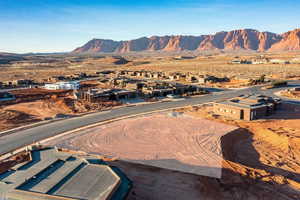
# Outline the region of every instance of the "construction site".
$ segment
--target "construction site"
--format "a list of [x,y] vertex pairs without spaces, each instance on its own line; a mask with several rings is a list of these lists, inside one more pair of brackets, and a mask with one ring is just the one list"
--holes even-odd
[[[237,127],[228,126],[202,119],[198,119],[178,113],[160,113],[147,116],[119,121],[105,125],[81,131],[73,134],[67,139],[63,138],[63,143],[52,143],[58,147],[76,149],[91,153],[96,153],[114,159],[124,160],[130,162],[189,173],[219,178],[221,177],[221,167],[223,159],[221,145],[221,137],[227,133],[236,131]],[[201,127],[196,125],[201,123]]]
[[35,88],[30,89],[16,90],[9,92],[14,98],[5,101],[0,102],[0,130],[5,130],[34,123],[39,122],[58,119],[80,115],[80,114],[109,109],[116,106],[120,106],[122,104],[120,102],[114,101],[97,102],[93,103],[80,100],[76,99],[73,94],[73,90],[50,90]]
[[258,0],[247,1],[227,0],[162,0],[158,1],[108,0],[0,0],[0,23],[2,29],[0,33],[0,200],[300,200],[300,1]]
[[[285,81],[277,81],[271,73],[237,74],[231,77],[226,73],[203,73],[198,70],[181,70],[178,64],[214,61],[219,62],[221,58],[217,57],[200,57],[187,60],[179,58],[172,61],[176,69],[160,70],[157,65],[128,63],[117,69],[103,68],[88,72],[50,73],[39,81],[23,79],[3,82],[0,94],[0,126],[3,136],[0,150],[4,153],[9,150],[15,150],[15,146],[40,145],[51,147],[28,151],[26,155],[14,155],[10,158],[1,162],[0,187],[7,198],[18,199],[127,199],[133,200],[180,199],[196,200],[201,199],[223,200],[242,199],[278,199],[289,200],[300,199],[299,132],[299,105],[287,103],[286,98],[296,100],[299,92],[297,80]],[[91,157],[98,159],[97,163],[90,162]],[[276,83],[284,83],[277,88]],[[122,187],[122,180],[127,186]],[[288,67],[295,66],[289,63]],[[280,98],[275,96],[280,93]]]
[[[135,184],[132,191],[129,195],[129,199],[157,199],[161,198],[166,199],[218,199],[276,199],[279,195],[281,199],[293,200],[299,198],[300,184],[299,170],[300,166],[297,164],[300,158],[299,145],[299,129],[297,125],[299,118],[297,110],[300,110],[298,106],[283,105],[283,110],[278,111],[267,119],[249,122],[243,120],[239,121],[214,114],[213,104],[176,110],[171,112],[152,114],[114,122],[87,129],[56,139],[48,141],[47,144],[79,151],[84,151],[97,154],[109,158],[113,164],[121,168]],[[290,154],[287,158],[286,153]]]
[[[209,92],[199,86],[174,82],[159,80],[132,79],[124,76],[125,71],[110,72],[112,71],[102,71],[97,74],[92,76],[85,73],[81,73],[74,77],[83,77],[79,83],[77,79],[63,76],[55,77],[59,79],[50,78],[51,82],[31,88],[26,88],[30,85],[24,85],[25,88],[12,88],[9,90],[0,91],[0,123],[0,130],[4,130],[38,122],[76,116],[92,112],[108,110],[114,108],[137,102],[154,102],[169,97],[173,98],[194,96],[206,94]],[[95,78],[92,80],[86,80],[91,77]]]

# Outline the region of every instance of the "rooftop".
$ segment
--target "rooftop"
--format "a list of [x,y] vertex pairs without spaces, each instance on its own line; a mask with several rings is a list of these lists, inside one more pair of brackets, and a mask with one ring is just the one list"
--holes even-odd
[[216,103],[227,105],[235,106],[243,108],[256,108],[263,107],[277,100],[273,99],[273,98],[262,95],[245,95],[237,98],[227,100],[218,102]]
[[[20,164],[0,175],[0,195],[4,194],[8,200],[15,200],[34,199],[38,200],[42,199],[46,200],[55,199],[66,199],[71,200],[75,199],[92,200],[123,199],[126,195],[130,187],[130,181],[120,177],[112,168],[101,161],[87,156],[82,156],[74,155],[64,152],[58,151],[54,148],[48,148],[40,150],[35,150],[31,152],[32,160]],[[118,198],[114,198],[117,192],[121,192],[124,194],[117,194]],[[125,186],[128,190],[123,190]]]

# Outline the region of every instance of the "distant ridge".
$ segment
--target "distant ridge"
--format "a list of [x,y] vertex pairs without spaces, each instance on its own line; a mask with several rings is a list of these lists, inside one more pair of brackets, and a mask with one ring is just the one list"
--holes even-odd
[[287,32],[287,33],[282,34],[282,38],[280,41],[280,42],[274,44],[270,49],[270,51],[287,51],[300,50],[300,29],[295,29],[295,30]]
[[81,47],[75,49],[72,53],[122,53],[146,51],[182,51],[186,50],[193,51],[220,50],[246,50],[263,51],[300,50],[300,29],[296,29],[283,34],[277,34],[269,32],[261,32],[251,29],[243,29],[239,30],[235,30],[227,32],[219,32],[213,35],[187,36],[180,35],[172,36],[160,36],[144,37],[132,40],[124,41],[119,41],[100,39],[92,39]]

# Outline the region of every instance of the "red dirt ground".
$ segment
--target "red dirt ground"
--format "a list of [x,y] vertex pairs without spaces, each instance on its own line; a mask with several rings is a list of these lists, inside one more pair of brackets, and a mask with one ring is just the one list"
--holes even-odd
[[[176,112],[185,112],[196,117],[206,118],[212,120],[239,127],[238,131],[229,133],[220,138],[222,153],[224,159],[222,163],[222,177],[219,179],[196,175],[154,167],[120,161],[114,161],[110,163],[121,168],[133,182],[134,186],[132,191],[129,195],[129,200],[145,199],[154,200],[159,199],[220,200],[218,199],[231,200],[293,200],[300,199],[300,140],[300,107],[294,105],[284,106],[282,110],[269,117],[269,119],[250,122],[238,121],[220,117],[213,115],[211,106],[193,107]],[[103,137],[108,141],[98,141],[93,138],[89,140],[83,137],[90,144],[96,145],[110,143],[113,138],[107,137]],[[69,140],[74,142],[74,149],[84,149],[85,145],[77,137]],[[120,131],[120,139],[124,138],[122,134],[130,126],[127,124]],[[168,129],[173,129],[171,124],[161,129],[156,132],[164,132]],[[175,127],[185,132],[185,129],[178,123]],[[149,118],[143,124],[151,124]],[[60,143],[69,145],[68,141],[64,143],[60,138]],[[143,147],[138,144],[140,151],[144,151]],[[150,143],[146,136],[146,142]],[[148,146],[144,144],[146,151]],[[116,149],[116,145],[110,148]],[[97,149],[91,149],[94,153]],[[139,139],[143,141],[143,136]],[[111,125],[105,125],[109,128]],[[92,147],[86,146],[87,149]]]
[[224,135],[237,129],[236,127],[184,115],[172,116],[165,113],[161,113],[135,118],[123,120],[78,132],[70,139],[66,140],[63,146],[58,141],[58,146],[73,148],[88,152],[98,153],[107,157],[114,157],[122,160],[174,170],[220,178],[221,176],[221,167],[223,158],[220,138]]

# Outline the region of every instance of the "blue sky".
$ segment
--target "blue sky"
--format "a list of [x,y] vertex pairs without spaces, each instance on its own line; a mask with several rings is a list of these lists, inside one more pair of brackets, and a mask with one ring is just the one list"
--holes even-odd
[[295,0],[287,0],[283,1],[275,0],[253,0],[249,1],[239,0],[150,0],[146,1],[140,0],[30,0],[0,0],[0,51],[24,53],[25,52],[55,52],[70,51],[77,47],[82,45],[92,38],[98,38],[120,40],[124,40],[133,39],[144,36],[161,35],[174,35],[178,34],[187,35],[194,35],[209,34],[224,30],[226,31],[243,28],[253,28],[262,31],[268,31],[280,33],[300,27],[299,17],[300,19],[300,3]]

